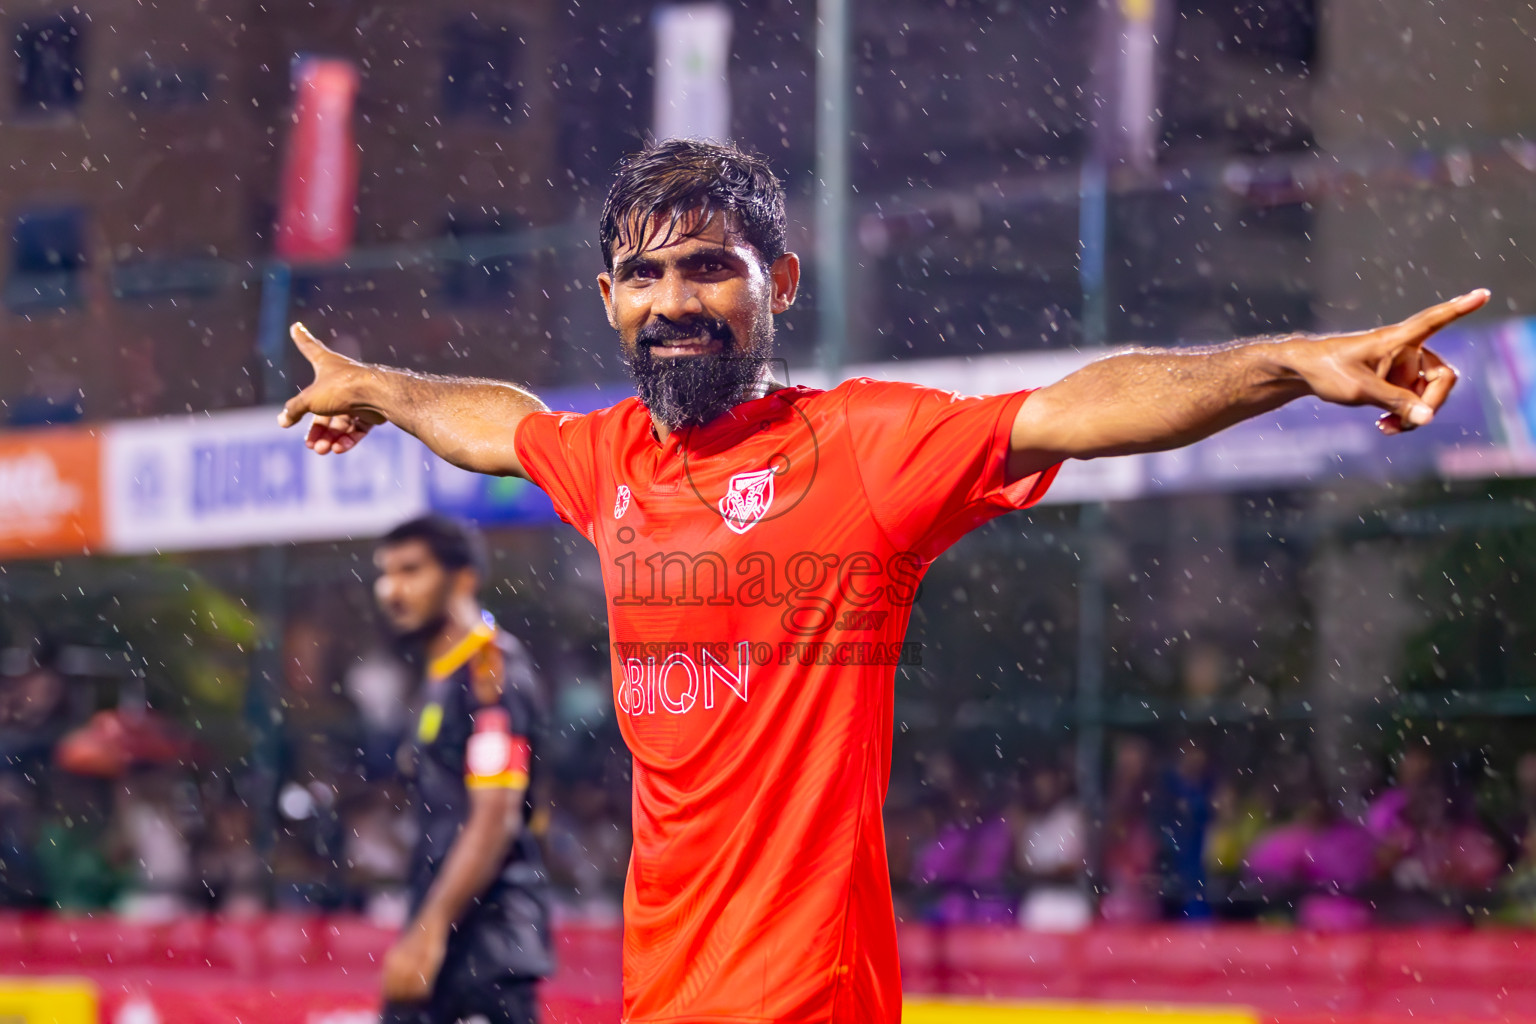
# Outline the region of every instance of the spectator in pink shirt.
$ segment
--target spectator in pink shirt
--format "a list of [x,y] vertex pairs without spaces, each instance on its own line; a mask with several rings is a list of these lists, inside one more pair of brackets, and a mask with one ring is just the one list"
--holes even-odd
[[1297,922],[1311,929],[1336,931],[1368,926],[1372,915],[1363,890],[1377,875],[1377,842],[1366,827],[1343,816],[1339,806],[1314,785],[1299,806],[1293,820],[1257,838],[1246,859],[1246,872],[1262,889],[1295,901]]
[[1464,923],[1468,907],[1486,901],[1505,864],[1504,850],[1477,818],[1466,785],[1458,785],[1451,772],[1417,747],[1407,751],[1398,766],[1397,785],[1377,799],[1369,811],[1368,825],[1381,844],[1381,858],[1392,883],[1392,895],[1383,905],[1387,919],[1401,923]]

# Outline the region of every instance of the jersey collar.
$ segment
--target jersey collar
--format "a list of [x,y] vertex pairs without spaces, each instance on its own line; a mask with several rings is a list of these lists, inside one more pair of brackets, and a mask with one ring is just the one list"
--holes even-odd
[[431,661],[428,668],[429,678],[435,682],[446,678],[458,670],[496,637],[496,626],[487,613],[481,622],[448,651]]

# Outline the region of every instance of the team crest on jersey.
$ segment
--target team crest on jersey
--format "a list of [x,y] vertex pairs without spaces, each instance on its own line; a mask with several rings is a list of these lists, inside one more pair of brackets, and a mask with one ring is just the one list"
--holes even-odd
[[752,472],[739,474],[730,478],[726,494],[717,505],[727,526],[739,534],[743,534],[761,520],[770,507],[774,497],[773,482],[776,470],[770,468]]
[[623,518],[631,504],[632,492],[626,484],[620,484],[617,489],[616,499],[613,512],[615,520]]

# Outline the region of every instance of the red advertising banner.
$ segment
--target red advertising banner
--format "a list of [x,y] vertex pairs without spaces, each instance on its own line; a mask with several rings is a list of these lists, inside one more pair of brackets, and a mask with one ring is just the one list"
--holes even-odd
[[100,441],[96,431],[78,428],[60,428],[0,434],[0,558],[48,556],[89,552],[99,547],[102,535],[100,488]]
[[352,243],[355,225],[358,160],[352,129],[352,114],[360,80],[356,67],[348,60],[311,57],[298,60],[294,66],[295,105],[283,172],[275,249],[279,257],[297,261],[325,261],[343,257]]

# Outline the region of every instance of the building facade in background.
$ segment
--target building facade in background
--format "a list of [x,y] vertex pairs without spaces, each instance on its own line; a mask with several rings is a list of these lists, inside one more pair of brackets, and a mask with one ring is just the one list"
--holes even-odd
[[[1480,284],[1494,290],[1494,318],[1536,314],[1536,216],[1527,200],[1536,171],[1536,63],[1528,59],[1536,22],[1526,5],[1498,0],[1451,19],[1436,5],[1344,0],[1209,4],[1161,0],[1113,5],[862,0],[852,5],[850,363],[868,368],[938,357],[979,374],[1016,354],[1369,326]],[[0,108],[0,214],[9,228],[0,258],[0,476],[48,499],[25,504],[50,558],[102,523],[68,518],[82,488],[29,429],[270,405],[256,340],[291,125],[293,60],[305,54],[349,61],[358,74],[356,233],[347,263],[294,266],[286,308],[349,353],[396,364],[579,389],[624,380],[595,289],[597,214],[615,162],[651,129],[655,39],[648,5],[464,0],[276,5],[244,1],[28,3],[8,6]],[[1387,484],[1326,466],[1304,488],[1255,480],[1222,492],[1111,502],[1102,519],[1074,504],[996,523],[948,552],[931,570],[911,635],[925,663],[899,675],[892,822],[893,874],[923,891],[922,843],[942,831],[942,803],[1064,801],[1056,776],[1082,738],[1103,727],[1096,809],[1112,819],[1117,793],[1193,792],[1225,778],[1248,796],[1265,766],[1299,764],[1356,808],[1385,786],[1388,757],[1428,736],[1444,763],[1503,774],[1531,746],[1532,631],[1517,576],[1536,571],[1529,484],[1424,476]],[[315,597],[363,572],[364,542],[310,540],[284,561],[256,548],[123,560],[17,558],[0,566],[0,646],[24,657],[62,647],[69,672],[115,703],[130,660],[154,701],[186,697],[198,720],[240,734],[243,681],[268,673],[296,751],[348,720],[348,702],[376,679],[366,603]],[[558,526],[500,530],[490,608],[533,643],[557,693],[559,784],[569,886],[598,892],[622,875],[623,850],[602,845],[625,810],[594,555]],[[789,186],[792,249],[814,252],[816,5],[798,0],[730,2],[730,132],[769,157]],[[196,619],[200,645],[239,608],[265,655],[192,663],[154,646],[168,615]],[[318,812],[290,834],[284,891],[302,893],[333,843]],[[781,321],[780,340],[792,383],[816,363],[814,289]],[[194,459],[192,430],[132,424],[142,448]],[[138,553],[175,546],[146,484]],[[353,767],[294,757],[280,769],[293,784],[344,777]],[[1087,297],[1080,256],[1095,236],[1105,254],[1103,286]],[[186,605],[197,578],[229,605]],[[1105,162],[1102,231],[1092,219],[1098,161]],[[1103,308],[1101,337],[1084,333],[1092,302]]]

